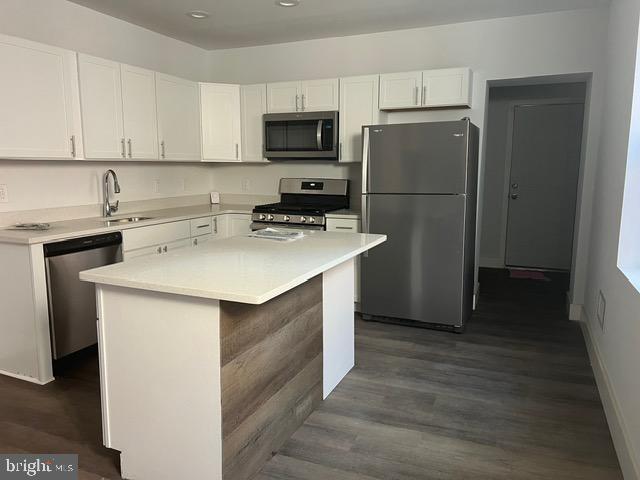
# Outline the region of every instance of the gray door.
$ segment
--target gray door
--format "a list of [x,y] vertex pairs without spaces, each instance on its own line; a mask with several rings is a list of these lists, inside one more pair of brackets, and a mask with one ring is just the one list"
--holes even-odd
[[362,259],[361,290],[362,313],[372,315],[457,326],[462,324],[462,291],[464,250],[463,246],[465,195],[367,195],[368,232],[388,234],[388,241],[372,250]]
[[584,108],[582,104],[516,106],[514,110],[510,183],[505,262],[509,266],[569,270],[571,266],[572,251]]
[[367,193],[415,193],[438,194],[465,193],[466,183],[468,121],[372,126],[369,130],[369,163]]

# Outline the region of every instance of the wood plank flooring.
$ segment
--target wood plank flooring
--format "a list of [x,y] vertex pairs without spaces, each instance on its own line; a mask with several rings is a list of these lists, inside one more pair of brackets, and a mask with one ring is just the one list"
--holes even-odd
[[[357,321],[357,366],[259,473],[258,479],[404,480],[417,479],[622,479],[578,324],[567,321],[564,312],[565,279],[551,275],[551,283],[509,279],[501,272],[482,271],[481,303],[464,335]],[[118,454],[101,446],[99,386],[95,351],[88,351],[57,366],[57,381],[43,387],[0,376],[0,452],[80,453],[81,479],[119,479]]]

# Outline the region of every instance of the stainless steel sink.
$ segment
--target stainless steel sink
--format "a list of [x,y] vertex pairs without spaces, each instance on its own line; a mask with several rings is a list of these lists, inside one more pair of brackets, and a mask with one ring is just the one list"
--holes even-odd
[[105,219],[102,221],[108,224],[128,223],[132,223],[146,220],[150,220],[154,218],[154,217],[137,216],[133,216],[131,217],[120,218],[112,219]]

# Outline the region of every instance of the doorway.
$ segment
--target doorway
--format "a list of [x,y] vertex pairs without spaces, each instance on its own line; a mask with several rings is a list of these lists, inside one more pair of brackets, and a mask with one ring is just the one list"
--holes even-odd
[[574,82],[507,86],[490,86],[488,100],[486,145],[480,262],[481,267],[517,269],[570,271],[572,264],[575,224],[587,82]]
[[584,103],[540,101],[536,103],[512,105],[510,127],[511,132],[509,189],[508,200],[505,257],[505,266],[553,270],[571,270],[573,238],[584,114]]

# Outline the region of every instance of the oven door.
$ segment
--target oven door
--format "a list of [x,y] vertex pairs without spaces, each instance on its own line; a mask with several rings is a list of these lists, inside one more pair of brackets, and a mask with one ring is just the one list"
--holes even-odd
[[264,114],[264,157],[273,160],[317,159],[328,160],[338,160],[338,112],[334,111],[316,112],[269,114]]

